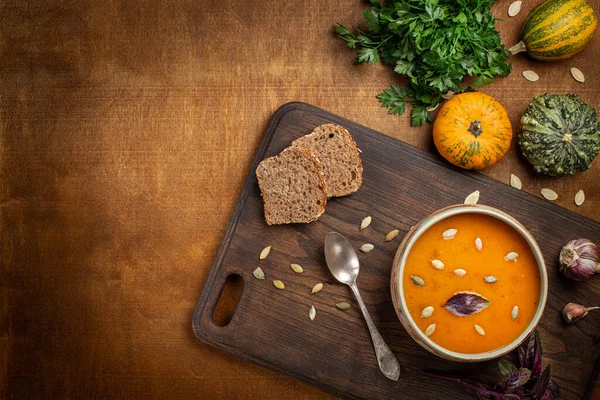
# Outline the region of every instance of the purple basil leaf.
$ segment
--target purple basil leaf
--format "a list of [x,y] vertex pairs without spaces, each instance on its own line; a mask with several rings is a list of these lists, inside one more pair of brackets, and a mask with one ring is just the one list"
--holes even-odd
[[517,371],[513,372],[511,372],[506,376],[505,381],[505,385],[506,389],[514,389],[519,387],[520,385],[520,373]]
[[487,384],[483,382],[472,379],[461,378],[454,375],[447,375],[432,371],[426,372],[425,372],[426,375],[454,382],[471,389],[475,390],[479,398],[486,399],[500,400],[507,399],[520,400],[525,398],[518,395],[507,393],[503,390],[496,389],[495,387],[491,387]]
[[521,367],[531,369],[533,364],[533,360],[535,353],[535,335],[532,333],[527,337],[523,343],[519,346],[518,351]]
[[539,335],[537,329],[519,346],[518,350],[521,367],[526,368],[531,370],[531,379],[536,379],[541,375],[542,351],[539,339]]
[[532,395],[537,399],[542,399],[545,395],[549,387],[550,379],[550,371],[551,369],[549,364],[535,383],[532,389]]
[[501,373],[505,376],[509,374],[510,373],[518,371],[518,369],[513,364],[508,361],[504,360],[500,360],[498,363],[499,368]]
[[527,369],[521,368],[521,369],[510,372],[506,378],[504,383],[506,388],[510,390],[518,388],[524,385],[529,379],[531,372]]
[[547,395],[549,399],[550,400],[556,400],[560,398],[560,392],[559,387],[554,381],[550,380],[545,395]]
[[528,369],[524,368],[520,368],[519,370],[520,386],[522,386],[526,384],[529,380],[531,375],[531,371]]
[[444,305],[445,308],[453,314],[459,316],[469,316],[477,313],[488,307],[491,303],[489,300],[474,292],[459,292],[452,296]]

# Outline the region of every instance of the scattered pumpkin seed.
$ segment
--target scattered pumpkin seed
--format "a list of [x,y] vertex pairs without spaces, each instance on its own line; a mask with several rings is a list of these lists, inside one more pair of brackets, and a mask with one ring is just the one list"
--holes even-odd
[[436,323],[433,323],[426,328],[425,333],[426,336],[429,337],[435,332],[436,327]]
[[399,230],[398,229],[394,229],[387,234],[385,238],[385,241],[388,242],[392,240],[398,236],[399,232]]
[[522,183],[520,179],[520,178],[513,174],[511,174],[510,179],[510,185],[514,188],[521,190],[522,188]]
[[480,196],[480,193],[477,189],[476,191],[470,194],[465,198],[464,203],[465,204],[469,205],[473,205],[477,204],[478,201]]
[[358,249],[361,251],[365,253],[368,253],[374,249],[374,245],[367,243],[368,244],[364,244]]
[[273,282],[274,286],[278,289],[283,290],[285,287],[284,283],[280,280],[274,280]]
[[449,240],[454,238],[458,231],[457,229],[448,229],[442,233],[442,235],[445,240]]
[[539,75],[533,71],[531,70],[526,70],[522,72],[523,77],[527,80],[531,82],[535,82],[539,80]]
[[423,309],[421,314],[421,318],[430,318],[434,311],[434,308],[431,306],[428,306]]
[[485,336],[485,330],[480,326],[476,324],[474,324],[475,331],[480,335],[483,336]]
[[519,256],[519,254],[515,252],[510,252],[503,258],[507,261],[511,261],[516,260]]
[[467,274],[466,270],[462,269],[456,269],[453,271],[456,276],[461,277],[465,276]]
[[443,262],[439,260],[435,259],[431,261],[432,266],[436,269],[439,270],[443,270],[445,266]]
[[411,277],[412,282],[416,284],[417,286],[422,287],[426,284],[425,283],[424,281],[421,277],[414,275]]
[[446,100],[448,100],[455,96],[455,92],[451,91],[449,91],[444,94],[441,95],[442,98]]
[[574,201],[577,206],[581,206],[584,203],[585,199],[585,194],[583,190],[579,190],[576,194],[574,200]]
[[430,106],[425,109],[430,112],[431,112],[438,108],[439,107],[441,103],[439,103],[434,106]]
[[511,311],[511,316],[512,320],[516,320],[519,314],[519,308],[516,304]]
[[492,284],[496,282],[497,282],[497,278],[492,275],[489,275],[484,277],[484,281],[487,283]]
[[323,283],[318,283],[312,288],[311,293],[311,294],[315,294],[319,292],[323,289]]
[[581,70],[575,67],[571,67],[570,71],[572,75],[575,80],[581,83],[584,83],[585,81],[585,77]]
[[513,1],[515,2],[511,3],[508,9],[508,16],[510,17],[514,17],[519,13],[521,9],[522,1]]
[[345,302],[339,302],[341,303],[337,303],[336,306],[337,308],[342,310],[346,310],[352,307],[351,306],[349,303]]
[[480,237],[476,237],[475,242],[475,246],[478,251],[481,251],[483,246],[482,243],[482,241]]
[[261,252],[259,256],[259,259],[262,260],[266,259],[270,253],[272,246],[266,246]]
[[291,269],[295,272],[297,273],[301,273],[303,272],[303,268],[298,264],[290,264]]
[[316,308],[315,310],[314,306],[311,306],[309,310],[309,316],[310,320],[314,320],[316,316]]
[[265,275],[263,271],[260,267],[258,267],[253,271],[253,275],[254,275],[256,279],[263,280],[265,279]]
[[369,226],[370,225],[372,221],[372,217],[370,216],[366,216],[362,221],[360,225],[360,230],[362,230]]
[[546,188],[542,188],[540,192],[542,196],[546,199],[551,201],[559,199],[558,198],[558,194],[554,191],[550,189]]

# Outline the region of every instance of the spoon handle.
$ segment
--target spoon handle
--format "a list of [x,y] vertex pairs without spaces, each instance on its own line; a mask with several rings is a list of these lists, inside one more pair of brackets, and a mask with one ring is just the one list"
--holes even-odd
[[353,292],[359,304],[360,308],[367,323],[374,347],[375,352],[381,372],[389,379],[396,381],[398,380],[400,373],[400,365],[396,358],[381,336],[370,316],[359,292],[356,283],[349,285]]

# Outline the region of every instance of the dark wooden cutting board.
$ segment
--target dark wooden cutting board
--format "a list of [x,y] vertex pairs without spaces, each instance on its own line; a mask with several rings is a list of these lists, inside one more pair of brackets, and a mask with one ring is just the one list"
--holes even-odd
[[[466,399],[471,395],[458,385],[425,376],[422,370],[429,369],[470,373],[495,373],[497,361],[480,364],[462,364],[443,360],[425,351],[407,335],[394,313],[389,286],[391,264],[401,237],[423,217],[442,207],[462,202],[474,189],[481,192],[480,203],[499,208],[521,221],[535,237],[544,253],[549,275],[549,292],[546,310],[539,326],[544,352],[544,365],[551,363],[553,378],[561,388],[561,399],[589,398],[600,367],[599,315],[591,315],[570,327],[562,321],[560,312],[567,301],[596,306],[600,299],[600,279],[593,278],[582,284],[566,280],[557,272],[557,257],[561,246],[573,238],[586,237],[600,243],[600,224],[539,198],[477,173],[454,168],[434,155],[304,103],[288,103],[275,113],[257,153],[193,315],[193,329],[200,340],[235,355],[340,396],[350,398]],[[351,196],[329,200],[325,214],[315,223],[267,227],[263,217],[263,207],[255,175],[256,166],[264,158],[279,153],[296,138],[311,132],[314,127],[324,123],[338,123],[348,128],[362,152],[364,182],[359,191]],[[398,382],[388,381],[378,370],[366,324],[349,289],[332,281],[324,261],[323,245],[326,234],[332,231],[341,232],[357,247],[366,242],[375,244],[375,250],[367,254],[359,253],[361,268],[358,284],[376,325],[402,365],[402,374]],[[228,325],[220,327],[213,322],[213,312],[227,276],[238,274],[243,278],[244,288],[236,310]],[[373,217],[372,225],[360,232],[358,225],[367,214]],[[267,260],[258,261],[258,254],[267,245],[274,246]],[[386,233],[396,228],[402,233],[392,242],[383,241]],[[256,280],[251,273],[259,265],[265,272],[266,280]],[[311,296],[310,289],[318,282],[325,282],[324,290]],[[304,266],[304,274],[295,274],[289,266],[290,262]],[[353,307],[345,312],[334,306],[341,301],[348,301]],[[307,313],[313,304],[317,311],[316,320],[310,321]],[[272,283],[275,278],[286,284],[285,290],[277,290]]]

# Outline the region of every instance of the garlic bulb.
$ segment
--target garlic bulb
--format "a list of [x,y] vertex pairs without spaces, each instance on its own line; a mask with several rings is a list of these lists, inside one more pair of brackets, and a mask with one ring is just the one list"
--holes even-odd
[[597,263],[599,255],[597,246],[588,239],[577,239],[569,242],[563,247],[560,253],[560,272],[567,277],[577,281],[582,281],[589,278],[598,272],[599,267]]
[[599,309],[600,307],[591,307],[587,308],[581,305],[574,303],[568,303],[564,308],[562,312],[563,317],[567,323],[572,324],[583,318],[587,315],[590,310]]

